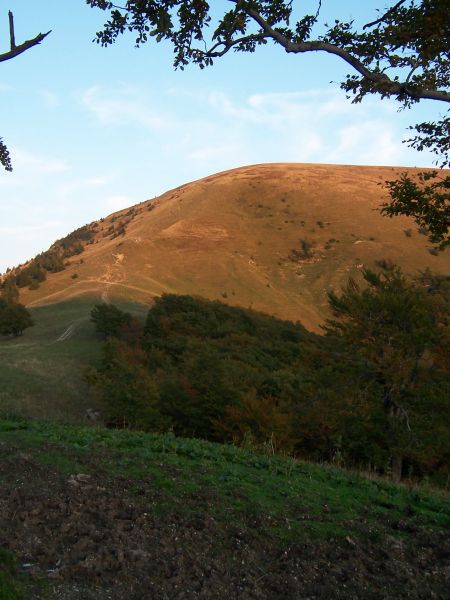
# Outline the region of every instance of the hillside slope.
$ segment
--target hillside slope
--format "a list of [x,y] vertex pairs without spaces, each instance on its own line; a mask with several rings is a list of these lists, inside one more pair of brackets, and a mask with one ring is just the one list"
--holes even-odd
[[[368,479],[334,468],[317,466],[285,458],[252,453],[234,447],[159,435],[0,420],[1,463],[0,467],[0,597],[10,600],[41,599],[54,600],[191,599],[220,600],[227,598],[247,600],[315,599],[326,600],[448,598],[450,549],[448,497]],[[10,552],[17,559],[20,571],[15,570]]]
[[116,213],[92,225],[95,236],[80,255],[71,257],[64,272],[52,273],[36,290],[22,289],[22,301],[33,307],[87,294],[106,300],[117,297],[144,303],[163,293],[195,294],[262,311],[284,318],[301,321],[308,328],[316,330],[328,313],[326,291],[332,288],[338,289],[362,268],[376,266],[376,261],[388,260],[397,263],[407,272],[429,267],[438,272],[448,272],[450,265],[449,252],[431,255],[429,243],[410,219],[401,217],[390,219],[380,216],[376,209],[387,197],[386,190],[380,184],[404,171],[414,172],[415,169],[301,164],[266,164],[234,169],[182,186],[155,199]]

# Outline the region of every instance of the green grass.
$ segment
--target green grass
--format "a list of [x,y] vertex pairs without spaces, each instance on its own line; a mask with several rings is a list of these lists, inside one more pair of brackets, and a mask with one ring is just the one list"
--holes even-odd
[[48,585],[43,579],[35,578],[33,581],[27,573],[19,571],[15,555],[0,546],[0,600],[28,600],[31,598],[38,598],[41,600],[50,600]]
[[24,590],[21,579],[18,574],[15,559],[13,555],[2,548],[0,548],[0,600],[25,600]]
[[[70,422],[79,422],[83,419],[86,409],[93,406],[93,400],[83,379],[83,373],[87,366],[94,364],[99,360],[101,353],[101,340],[90,321],[90,311],[98,300],[92,299],[78,299],[31,309],[36,324],[24,332],[23,336],[16,338],[8,338],[0,337],[0,414],[12,414],[30,418],[49,419]],[[128,303],[119,303],[120,307],[144,319],[149,307]],[[72,334],[66,339],[61,341],[57,339],[72,326]]]
[[110,430],[99,428],[4,420],[0,424],[0,441],[30,455],[35,462],[50,466],[63,474],[95,472],[113,484],[117,477],[130,479],[130,491],[137,494],[144,493],[149,481],[157,496],[152,502],[152,510],[157,514],[194,514],[200,509],[225,525],[232,519],[236,526],[244,527],[255,519],[262,519],[259,530],[283,543],[302,540],[370,537],[373,541],[388,535],[407,536],[409,531],[425,528],[429,530],[444,530],[450,528],[450,512],[446,495],[370,479],[335,468],[304,463],[287,458],[257,454],[231,446],[190,439],[176,438],[171,434],[158,435]]

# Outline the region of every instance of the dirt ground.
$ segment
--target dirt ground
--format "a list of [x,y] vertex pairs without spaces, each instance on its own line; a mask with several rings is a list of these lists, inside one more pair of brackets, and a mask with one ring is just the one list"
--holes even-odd
[[[210,514],[208,497],[192,497],[192,505],[196,507],[187,517],[170,510],[162,515],[156,509],[159,493],[150,479],[138,481],[98,472],[94,475],[78,473],[66,476],[54,468],[40,465],[29,455],[3,442],[0,447],[0,545],[17,555],[21,570],[29,573],[32,581],[46,580],[46,598],[66,600],[179,600],[183,599],[232,600],[304,600],[421,598],[449,600],[450,594],[450,533],[434,535],[418,528],[401,537],[403,522],[391,523],[392,535],[378,541],[343,539],[284,545],[268,534],[269,524],[261,518],[249,517],[244,526],[236,527],[231,514],[229,522],[220,522]],[[29,593],[34,599],[42,596],[37,583]],[[85,467],[93,467],[87,457]]]

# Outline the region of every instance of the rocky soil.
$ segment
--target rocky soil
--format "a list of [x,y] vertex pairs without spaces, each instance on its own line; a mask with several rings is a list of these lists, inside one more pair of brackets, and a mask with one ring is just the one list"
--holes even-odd
[[450,587],[450,532],[433,533],[400,521],[386,522],[388,534],[377,540],[351,537],[303,542],[297,544],[287,543],[270,535],[271,521],[263,516],[250,515],[237,527],[231,511],[228,522],[217,519],[209,507],[221,500],[212,494],[193,494],[185,500],[193,509],[181,514],[174,509],[162,512],[157,509],[160,492],[149,477],[137,480],[101,471],[89,456],[84,459],[83,472],[66,475],[53,466],[44,466],[12,444],[3,441],[0,445],[0,546],[16,554],[20,570],[29,574],[29,597],[68,600],[160,600],[205,599],[273,600],[364,599],[377,600],[397,598],[448,599]]

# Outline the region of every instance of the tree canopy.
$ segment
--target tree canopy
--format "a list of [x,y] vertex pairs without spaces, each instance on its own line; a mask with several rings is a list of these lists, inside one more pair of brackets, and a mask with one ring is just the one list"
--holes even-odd
[[421,401],[420,394],[415,393],[420,377],[424,375],[421,364],[426,352],[432,349],[439,341],[441,334],[432,296],[423,285],[416,285],[405,277],[397,267],[392,270],[378,273],[367,270],[363,272],[366,287],[362,288],[352,279],[340,296],[329,292],[330,306],[335,318],[328,320],[325,329],[328,335],[341,338],[349,350],[366,361],[370,376],[382,387],[382,403],[390,431],[393,473],[396,479],[401,478],[403,452],[409,443],[417,404]]
[[[104,28],[96,34],[96,41],[106,47],[127,31],[135,33],[137,47],[151,40],[170,42],[173,48],[175,68],[184,69],[190,62],[203,68],[209,66],[229,52],[255,52],[259,46],[272,42],[289,54],[324,53],[336,56],[349,66],[350,72],[341,83],[341,87],[356,104],[367,95],[372,94],[396,99],[402,108],[407,108],[424,99],[450,103],[450,78],[450,4],[449,0],[401,0],[378,12],[374,19],[358,29],[352,20],[346,21],[337,16],[331,25],[323,24],[321,17],[322,1],[318,0],[316,13],[299,15],[298,3],[286,0],[229,0],[229,9],[219,13],[207,0],[128,0],[120,6],[106,0],[86,0],[88,5],[110,12]],[[424,186],[420,180],[413,186],[402,180],[390,188],[392,203],[383,207],[383,213],[389,216],[404,214],[414,217],[418,224],[426,227],[433,242],[443,247],[449,244],[449,199],[450,180],[449,176],[437,179],[434,187]],[[411,127],[417,134],[405,143],[418,150],[431,149],[436,155],[436,165],[448,166],[450,147],[450,118],[444,115],[439,121],[419,123]],[[429,210],[432,218],[423,217]]]
[[383,15],[357,30],[352,21],[347,22],[337,19],[319,35],[314,35],[314,27],[320,22],[321,0],[315,14],[296,15],[293,2],[284,0],[230,0],[230,10],[225,12],[213,23],[211,4],[203,0],[129,0],[121,7],[105,0],[86,0],[89,5],[110,11],[110,19],[106,22],[103,30],[97,33],[97,42],[108,46],[127,30],[137,33],[136,44],[140,45],[151,39],[171,41],[174,49],[174,67],[184,68],[190,61],[202,67],[212,65],[214,60],[232,50],[240,52],[253,52],[259,46],[272,41],[289,53],[323,52],[333,54],[343,60],[354,70],[341,85],[358,103],[367,93],[377,93],[383,96],[393,96],[406,106],[425,98],[449,102],[448,81],[448,50],[450,43],[448,0],[425,0],[407,3],[403,0],[390,7]]
[[336,327],[329,322],[330,335],[320,336],[308,332],[299,324],[281,320],[253,311],[188,296],[165,295],[155,299],[140,335],[131,337],[125,327],[116,325],[127,320],[127,313],[109,305],[94,309],[91,315],[107,334],[102,360],[87,372],[87,379],[102,408],[106,422],[115,427],[130,427],[152,431],[172,430],[176,435],[201,437],[222,442],[270,444],[270,448],[315,460],[337,461],[341,464],[366,466],[385,472],[392,468],[396,456],[397,476],[402,470],[420,474],[441,472],[448,476],[450,465],[450,422],[448,354],[448,313],[450,290],[448,279],[425,273],[416,282],[406,278],[398,271],[393,270],[382,274],[370,274],[370,286],[351,287],[335,297]]
[[4,335],[7,336],[12,335],[16,337],[22,334],[25,329],[35,324],[28,310],[22,304],[16,303],[10,303],[0,297],[0,335]]

